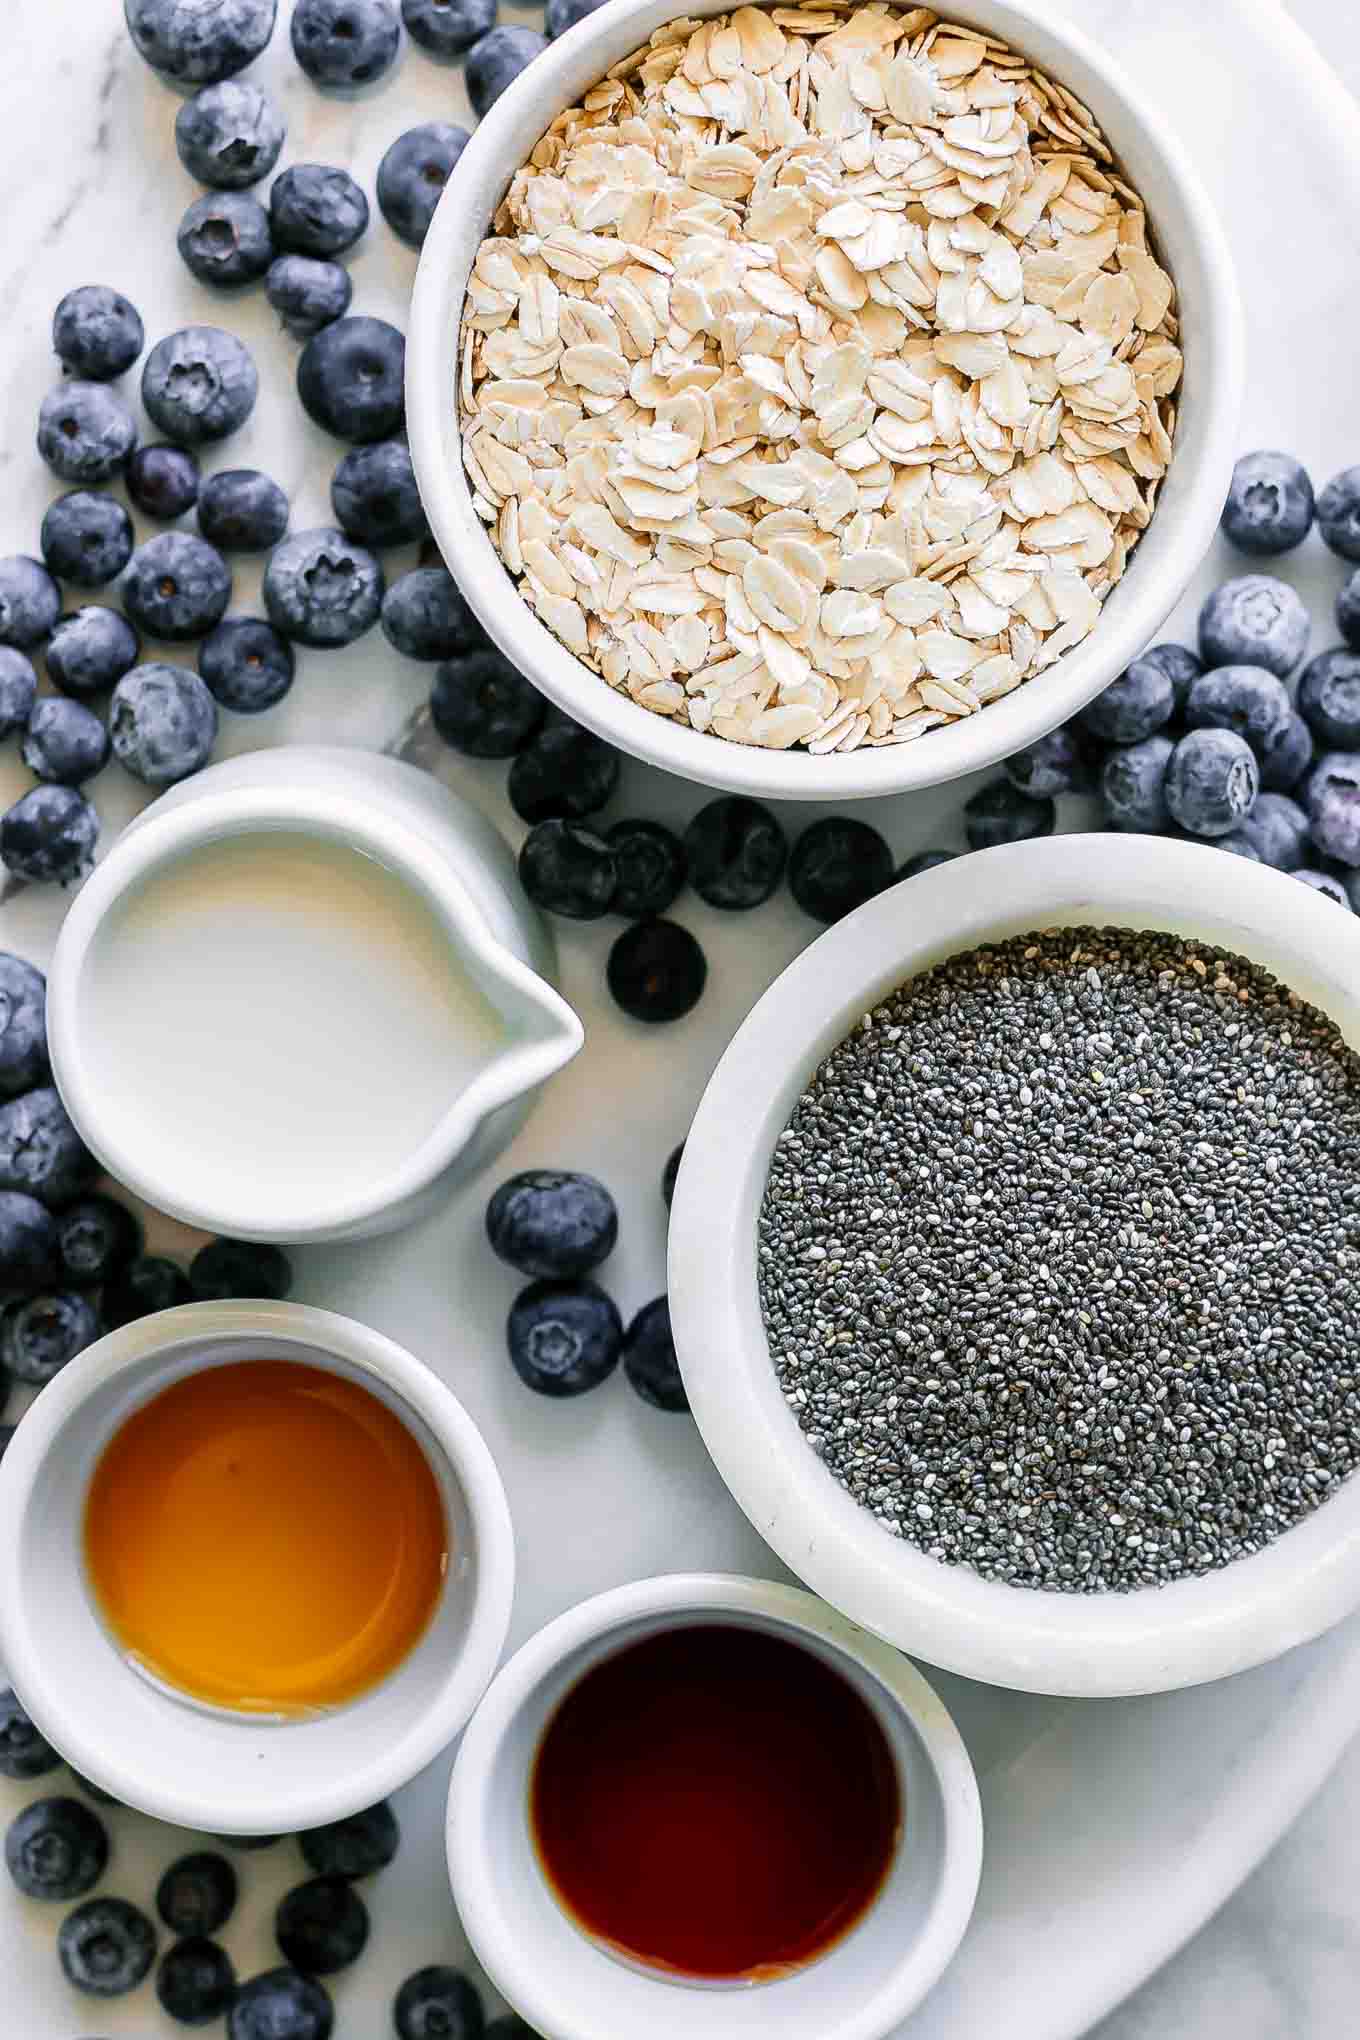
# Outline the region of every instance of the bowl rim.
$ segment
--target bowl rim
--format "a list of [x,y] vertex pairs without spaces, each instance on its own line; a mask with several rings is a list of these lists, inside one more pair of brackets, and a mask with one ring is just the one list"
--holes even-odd
[[1069,1594],[985,1582],[965,1567],[942,1564],[886,1530],[836,1482],[809,1447],[775,1380],[756,1300],[755,1216],[771,1150],[810,1074],[867,1009],[899,983],[951,953],[1038,927],[1111,923],[1172,930],[1253,957],[1341,1024],[1352,1044],[1360,1044],[1360,929],[1289,876],[1201,846],[1156,838],[1073,834],[971,854],[892,887],[819,938],[783,972],[733,1037],[703,1095],[685,1146],[670,1218],[668,1287],[676,1349],[695,1418],[722,1478],[757,1530],[803,1581],[864,1627],[937,1666],[992,1684],[1058,1696],[1111,1697],[1175,1689],[1243,1671],[1317,1635],[1360,1603],[1360,1476],[1262,1550],[1200,1577],[1125,1593]]
[[[645,709],[584,665],[527,609],[475,512],[461,461],[445,462],[444,431],[456,401],[457,345],[468,271],[493,209],[527,152],[524,135],[540,135],[555,115],[678,9],[662,0],[609,0],[544,50],[504,91],[478,125],[442,195],[422,249],[412,294],[406,364],[407,431],[416,479],[434,538],[470,605],[497,645],[554,704],[626,753],[708,786],[765,798],[841,801],[881,796],[946,782],[999,761],[1068,719],[1146,647],[1179,599],[1217,529],[1234,459],[1245,381],[1245,328],[1231,256],[1218,218],[1184,149],[1096,43],[1037,0],[961,0],[943,10],[948,19],[994,31],[1022,50],[1038,45],[1046,70],[1074,69],[1084,99],[1095,85],[1164,176],[1181,232],[1204,281],[1201,327],[1206,337],[1193,392],[1201,444],[1191,471],[1176,454],[1189,451],[1182,417],[1168,477],[1177,477],[1176,495],[1166,488],[1129,569],[1087,640],[1038,677],[974,715],[910,743],[818,757],[743,745],[706,734]],[[693,19],[724,11],[732,0],[695,0]],[[1141,576],[1137,566],[1156,530],[1159,547]],[[461,278],[451,312],[445,286],[450,274]],[[1171,205],[1152,223],[1165,233]]]

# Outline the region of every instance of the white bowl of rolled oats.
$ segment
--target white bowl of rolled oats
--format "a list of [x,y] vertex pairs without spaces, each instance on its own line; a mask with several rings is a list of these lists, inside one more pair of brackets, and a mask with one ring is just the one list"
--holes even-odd
[[936,784],[994,762],[1069,718],[1154,637],[1212,537],[1230,476],[1243,378],[1243,325],[1230,260],[1214,215],[1179,146],[1085,37],[1028,0],[961,0],[946,16],[881,0],[736,9],[705,1],[679,20],[662,0],[610,0],[533,62],[495,104],[467,147],[426,240],[413,297],[408,358],[408,429],[424,501],[439,545],[491,637],[555,703],[625,751],[705,783],[770,797],[844,800]]

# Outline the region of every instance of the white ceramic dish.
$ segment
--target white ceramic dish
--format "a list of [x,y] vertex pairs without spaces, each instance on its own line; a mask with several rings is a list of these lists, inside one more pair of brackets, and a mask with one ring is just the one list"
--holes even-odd
[[[294,1304],[194,1304],[137,1322],[103,1338],[67,1366],[27,1413],[0,1466],[0,1653],[29,1713],[73,1766],[122,1801],[171,1822],[223,1834],[275,1833],[322,1824],[367,1806],[414,1775],[456,1736],[493,1675],[504,1643],[514,1588],[514,1542],[508,1506],[494,1462],[475,1424],[440,1378],[392,1341],[344,1317]],[[102,1622],[87,1584],[82,1553],[83,1502],[98,1455],[126,1416],[172,1382],[210,1365],[261,1358],[308,1362],[357,1381],[381,1398],[413,1432],[439,1482],[451,1535],[451,1567],[430,1625],[413,1650],[381,1684],[349,1704],[315,1716],[276,1722],[198,1706],[151,1682],[129,1663]]]
[[[1215,532],[1235,455],[1244,377],[1243,328],[1231,261],[1214,213],[1164,114],[1144,102],[1108,55],[1038,0],[964,0],[943,10],[948,17],[999,35],[1070,87],[1091,108],[1147,208],[1180,295],[1185,372],[1174,455],[1155,515],[1089,640],[1045,673],[981,712],[909,744],[821,757],[737,745],[658,716],[616,691],[569,653],[523,603],[476,514],[460,457],[456,396],[460,322],[470,266],[510,178],[553,118],[678,11],[669,0],[611,0],[552,44],[513,82],[478,126],[439,205],[423,248],[408,324],[407,421],[412,454],[432,531],[469,601],[496,642],[554,702],[626,752],[709,785],[769,798],[841,801],[929,786],[994,763],[1069,718],[1148,644],[1178,598]],[[724,11],[731,0],[701,0],[686,12],[697,18]]]
[[1157,1691],[1234,1674],[1318,1634],[1360,1603],[1360,1480],[1353,1480],[1263,1551],[1199,1578],[1124,1594],[1074,1595],[1011,1588],[934,1560],[884,1529],[840,1487],[808,1446],[777,1385],[760,1316],[755,1274],[756,1219],[772,1148],[810,1074],[869,1006],[903,979],[972,944],[1048,926],[1108,924],[1176,930],[1248,955],[1333,1017],[1351,1042],[1360,1044],[1360,927],[1286,876],[1211,849],[1152,837],[1064,836],[977,854],[934,869],[880,896],[812,944],[759,1001],[722,1058],[693,1122],[677,1184],[669,1237],[669,1292],[677,1347],[696,1418],[721,1473],[756,1527],[800,1577],[856,1622],[937,1665],[1012,1688],[1099,1697]]
[[[450,1877],[465,1930],[489,1976],[532,2026],[557,2040],[633,2040],[643,2032],[667,2040],[884,2040],[930,1989],[951,1958],[968,1924],[980,1875],[983,1836],[976,1782],[965,1748],[942,1703],[910,1663],[803,1592],[759,1580],[717,1575],[676,1575],[633,1583],[570,1610],[529,1641],[498,1676],[465,1733],[450,1784],[447,1837]],[[645,1636],[696,1622],[726,1623],[784,1634],[836,1667],[873,1709],[898,1764],[906,1815],[903,1839],[882,1891],[856,1927],[817,1961],[778,1982],[722,1988],[665,1978],[623,1963],[581,1932],[558,1905],[539,1865],[527,1816],[529,1780],[538,1743],[561,1698],[595,1663]]]

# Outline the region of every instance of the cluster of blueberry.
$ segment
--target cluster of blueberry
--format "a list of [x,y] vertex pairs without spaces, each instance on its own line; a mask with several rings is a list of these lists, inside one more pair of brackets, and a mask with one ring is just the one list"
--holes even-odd
[[[155,1986],[161,2007],[175,2021],[199,2028],[225,2016],[227,2040],[326,2040],[333,2028],[333,2001],[321,1980],[356,1962],[369,1940],[369,1914],[356,1883],[391,1864],[401,1840],[396,1818],[387,1802],[297,1837],[308,1878],[281,1897],[273,1925],[283,1964],[239,1983],[232,1959],[218,1938],[236,1910],[240,1884],[234,1863],[216,1850],[198,1849],[171,1862],[156,1885],[155,1911],[173,1939],[157,1964],[158,1929],[148,1912],[114,1895],[87,1896],[106,1874],[112,1852],[108,1823],[87,1801],[113,1804],[109,1796],[73,1772],[72,1781],[85,1797],[50,1793],[27,1803],[10,1822],[5,1837],[5,1862],[14,1884],[27,1898],[48,1903],[76,1903],[57,1929],[57,1953],[64,1975],[74,1988],[103,2001],[132,1992],[156,1969]],[[531,2029],[514,2015],[487,2023],[479,1993],[467,1977],[448,1965],[431,1965],[407,1977],[394,1998],[393,2025],[399,2040],[537,2040]],[[0,1775],[23,1784],[48,1775],[63,1763],[9,1690],[0,1692]],[[270,1847],[281,1837],[217,1838],[240,1852]]]

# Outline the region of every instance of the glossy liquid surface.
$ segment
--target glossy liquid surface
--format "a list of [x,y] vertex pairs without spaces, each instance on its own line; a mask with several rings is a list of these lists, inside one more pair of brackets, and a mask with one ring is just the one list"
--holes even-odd
[[304,1363],[241,1361],[187,1375],[134,1412],[113,1436],[98,1462],[86,1500],[85,1559],[94,1597],[115,1637],[152,1675],[200,1701],[235,1710],[295,1715],[340,1704],[375,1685],[404,1659],[430,1622],[448,1564],[448,1529],[438,1484],[416,1439],[385,1404],[356,1382]]
[[590,1670],[566,1695],[544,1733],[531,1780],[531,1824],[541,1863],[561,1903],[587,1932],[636,1962],[694,1978],[734,1981],[777,1977],[816,1959],[860,1920],[883,1884],[900,1838],[903,1810],[897,1767],[875,1715],[845,1678],[810,1651],[765,1631],[713,1624],[666,1631],[623,1650]]

